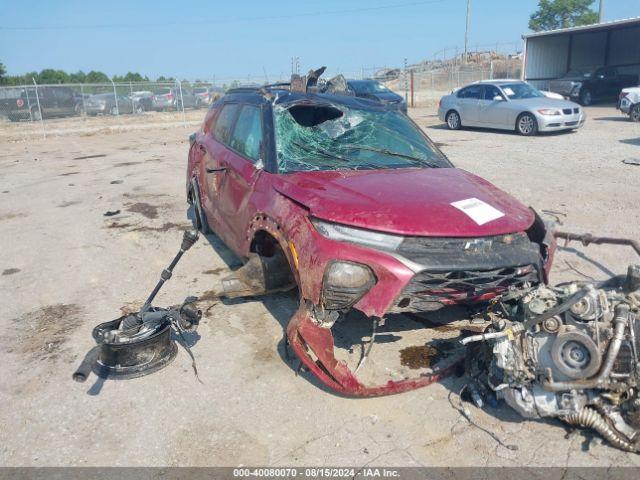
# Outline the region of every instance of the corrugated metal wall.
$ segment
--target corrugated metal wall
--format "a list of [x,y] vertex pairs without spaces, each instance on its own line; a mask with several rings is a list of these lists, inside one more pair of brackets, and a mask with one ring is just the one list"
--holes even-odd
[[614,65],[640,64],[640,26],[637,27],[618,30],[613,31],[610,40],[610,47],[609,64]]
[[526,55],[526,66],[525,79],[539,79],[556,78],[566,73],[569,44],[569,36],[550,36],[548,37],[539,37],[528,39]]
[[[581,33],[579,32],[527,38],[525,78],[541,88],[546,88],[549,80],[562,77],[566,73],[567,69],[605,66],[605,61],[608,57],[607,66],[618,66],[621,73],[640,73],[640,26],[630,26],[626,25],[611,29],[611,33],[608,56],[606,50],[607,31],[603,30]],[[569,47],[571,43],[571,55],[569,58]],[[570,34],[573,38],[570,42]]]

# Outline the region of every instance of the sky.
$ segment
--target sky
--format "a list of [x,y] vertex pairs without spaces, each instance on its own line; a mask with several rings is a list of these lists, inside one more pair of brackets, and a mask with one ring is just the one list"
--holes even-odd
[[[448,48],[447,57],[464,48],[466,0],[328,0],[308,2],[284,0],[239,0],[235,1],[173,0],[111,0],[106,2],[90,0],[32,0],[28,2],[16,0],[0,0],[0,60],[11,75],[51,68],[75,71],[99,70],[111,75],[133,71],[154,78],[160,75],[192,80],[214,80],[220,84],[234,79],[260,81],[289,77],[291,70],[291,57],[299,57],[301,73],[325,64],[329,67],[328,72],[356,76],[382,66],[401,67],[405,58],[412,63],[442,55],[443,49]],[[526,33],[529,16],[537,7],[537,0],[471,0],[469,43],[471,48],[496,49],[512,52],[521,47],[521,35]],[[605,0],[605,21],[640,16],[640,0]]]

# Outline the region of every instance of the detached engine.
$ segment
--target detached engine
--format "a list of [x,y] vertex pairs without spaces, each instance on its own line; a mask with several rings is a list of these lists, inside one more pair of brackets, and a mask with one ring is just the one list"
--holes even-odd
[[492,305],[484,315],[492,323],[486,333],[465,338],[461,342],[470,346],[467,369],[474,383],[470,386],[473,400],[480,404],[483,398],[496,396],[526,418],[556,417],[573,426],[594,429],[615,446],[627,451],[640,452],[640,397],[637,390],[640,380],[640,266],[630,266],[626,276],[616,277],[601,284],[570,283],[554,287],[544,286],[508,292]]

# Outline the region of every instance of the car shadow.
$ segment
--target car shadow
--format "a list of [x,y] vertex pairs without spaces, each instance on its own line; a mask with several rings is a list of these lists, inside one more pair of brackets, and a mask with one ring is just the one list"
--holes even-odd
[[[527,138],[519,134],[515,130],[494,129],[490,128],[470,127],[465,126],[457,131],[462,132],[493,133],[508,136]],[[536,138],[553,137],[564,135],[574,134],[578,132],[578,128],[577,129],[569,130],[546,132],[539,132],[536,136],[527,137],[534,139]],[[435,125],[427,126],[426,128],[437,130],[450,130],[446,124]]]
[[640,138],[634,138],[632,139],[628,139],[620,140],[620,143],[637,146],[640,146]]
[[590,264],[594,266],[609,277],[613,277],[617,275],[600,262],[590,257],[583,252],[577,249],[570,247],[565,247],[559,246],[558,251],[565,253],[572,254]]
[[595,117],[591,120],[598,121],[604,121],[623,122],[629,122],[629,120],[628,116],[615,116],[617,117],[610,116],[606,116],[608,117]]

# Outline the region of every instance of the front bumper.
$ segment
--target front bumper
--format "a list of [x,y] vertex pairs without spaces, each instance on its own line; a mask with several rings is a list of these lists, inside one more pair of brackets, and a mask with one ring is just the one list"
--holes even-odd
[[627,114],[629,114],[631,110],[633,104],[632,103],[628,98],[622,98],[620,101],[619,105],[619,109],[622,113]]
[[[448,374],[457,364],[434,366],[429,374],[397,381],[388,380],[384,385],[364,385],[345,363],[335,358],[332,323],[324,323],[318,312],[324,313],[323,287],[326,270],[332,262],[340,261],[366,265],[374,274],[376,283],[352,306],[369,317],[380,319],[388,313],[430,311],[448,305],[474,303],[489,300],[510,287],[526,282],[535,283],[545,281],[552,258],[555,244],[548,250],[545,263],[539,244],[529,242],[535,247],[527,249],[522,257],[514,256],[515,249],[506,248],[497,253],[478,251],[476,256],[467,250],[459,252],[460,263],[468,270],[475,264],[462,262],[462,258],[471,257],[480,269],[473,278],[464,276],[462,267],[452,273],[451,263],[453,250],[462,242],[469,243],[479,239],[452,239],[443,247],[441,239],[412,239],[398,248],[397,254],[328,239],[318,233],[307,218],[290,239],[290,249],[299,253],[292,264],[297,265],[296,274],[301,295],[300,307],[289,323],[287,330],[288,341],[304,365],[328,387],[346,395],[361,396],[374,396],[398,393],[428,385]],[[440,252],[437,260],[421,250],[423,242],[438,242]],[[446,285],[432,283],[433,277],[425,282],[425,274],[444,275]],[[496,274],[494,267],[507,265],[511,262],[515,268],[506,268]],[[487,246],[486,240],[480,239],[477,245],[479,249]],[[486,270],[476,263],[486,258]]]
[[577,129],[582,127],[586,120],[586,115],[580,107],[579,113],[566,114],[555,116],[549,116],[536,113],[536,117],[538,122],[538,130],[541,132],[547,132],[567,130]]

